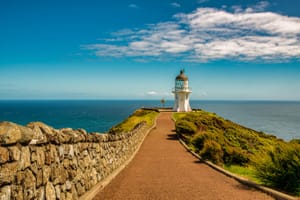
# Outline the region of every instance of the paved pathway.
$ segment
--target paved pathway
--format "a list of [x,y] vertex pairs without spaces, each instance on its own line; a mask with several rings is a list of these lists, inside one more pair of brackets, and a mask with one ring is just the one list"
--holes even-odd
[[129,165],[107,186],[95,196],[94,200],[123,200],[127,199],[134,200],[182,200],[186,199],[190,200],[194,199],[201,200],[227,200],[237,200],[272,199],[270,196],[241,184],[233,179],[226,176],[214,170],[205,164],[200,162],[183,148],[178,141],[174,132],[174,124],[171,118],[171,112],[161,112],[157,120],[157,128],[151,131],[145,140],[138,153]]

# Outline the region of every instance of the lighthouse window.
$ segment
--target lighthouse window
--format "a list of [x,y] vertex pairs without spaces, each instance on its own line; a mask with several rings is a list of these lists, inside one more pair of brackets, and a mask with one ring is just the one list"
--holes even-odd
[[176,88],[183,88],[183,81],[176,81]]

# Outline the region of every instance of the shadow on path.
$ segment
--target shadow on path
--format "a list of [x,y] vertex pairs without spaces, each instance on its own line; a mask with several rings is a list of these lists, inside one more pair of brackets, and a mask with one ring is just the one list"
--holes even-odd
[[178,138],[177,134],[168,134],[167,136],[167,140],[178,140]]

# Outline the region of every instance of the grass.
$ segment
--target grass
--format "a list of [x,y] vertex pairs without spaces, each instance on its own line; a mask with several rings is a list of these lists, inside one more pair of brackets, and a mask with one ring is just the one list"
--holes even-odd
[[156,110],[138,109],[131,115],[129,117],[119,124],[111,128],[109,131],[110,134],[116,134],[124,132],[129,132],[134,129],[137,125],[143,122],[147,122],[146,123],[149,127],[153,125],[157,116],[159,112]]
[[257,178],[255,174],[255,170],[251,167],[248,166],[248,167],[236,165],[223,165],[223,168],[228,171],[232,173],[237,174],[241,176],[250,180],[259,184],[262,184],[262,182]]

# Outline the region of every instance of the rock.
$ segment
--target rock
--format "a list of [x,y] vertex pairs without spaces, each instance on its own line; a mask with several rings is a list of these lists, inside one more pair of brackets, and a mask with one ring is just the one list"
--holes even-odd
[[79,129],[75,130],[76,134],[74,136],[74,143],[83,142],[86,140],[87,134],[86,130],[82,129]]
[[12,144],[16,143],[20,140],[22,135],[21,132],[16,124],[9,122],[1,122],[0,125],[0,144]]
[[10,200],[11,198],[11,186],[5,186],[1,188],[0,195],[0,200]]
[[43,173],[42,169],[41,169],[37,171],[36,177],[36,181],[37,187],[40,187],[43,183]]
[[61,184],[65,183],[67,179],[67,173],[65,169],[64,169],[62,165],[57,165],[59,166],[52,167],[51,171],[51,175],[50,178],[52,181],[54,185]]
[[51,128],[44,124],[40,122],[32,122],[27,125],[27,127],[28,127],[32,130],[33,134],[33,138],[30,144],[44,144],[48,142],[46,135],[42,132],[41,127],[44,127],[45,130],[49,130],[49,128],[51,132]]
[[30,166],[31,162],[30,157],[31,159],[29,148],[28,146],[23,146],[25,147],[21,147],[21,153],[20,162],[19,160],[20,164],[19,169],[22,170],[23,170],[28,167]]
[[55,161],[59,162],[59,157],[57,152],[56,149],[55,145],[51,145],[53,144],[49,145],[48,145],[45,152],[45,164],[50,165],[50,164],[55,162]]
[[19,142],[19,143],[23,144],[27,144],[32,140],[33,136],[33,132],[29,128],[21,126],[11,122],[1,122],[0,125],[0,145],[9,145],[14,144]]
[[[58,131],[55,129],[41,122],[32,122],[27,125],[27,127],[31,128],[32,130],[36,130],[35,134],[36,138],[35,139],[37,140],[36,143],[43,143],[50,142],[55,144],[59,144],[58,135]],[[41,132],[38,131],[40,130]],[[40,142],[39,140],[40,138]]]
[[70,145],[69,150],[67,157],[70,159],[72,159],[74,156],[74,149],[73,145]]
[[45,163],[45,157],[44,148],[42,147],[37,147],[36,156],[37,154],[37,160],[36,160],[39,167],[43,166]]
[[16,175],[18,168],[18,163],[16,162],[12,162],[14,163],[8,163],[1,165],[0,170],[0,186],[4,185],[5,184],[11,184],[13,181]]
[[72,199],[74,200],[78,200],[78,195],[75,185],[72,185],[71,191],[72,195]]
[[58,147],[58,153],[60,161],[62,161],[64,158],[64,153],[65,155],[64,150],[64,149],[63,145],[62,145]]
[[58,135],[58,136],[60,143],[70,143],[74,141],[73,137],[74,138],[75,137],[73,129],[69,128],[62,128],[64,129],[60,129]]
[[70,191],[72,187],[72,183],[70,181],[66,181],[66,190],[69,191]]
[[41,187],[37,189],[36,196],[37,200],[44,200],[45,198],[45,188],[43,187]]
[[68,159],[64,159],[62,163],[65,169],[70,170],[71,169],[70,164],[70,160]]
[[46,200],[55,200],[56,198],[55,189],[51,182],[48,182],[46,186]]
[[22,136],[20,140],[19,139],[19,143],[24,144],[22,145],[26,145],[30,143],[33,138],[33,134],[32,130],[27,127],[21,126],[19,126],[19,128],[21,132]]
[[60,196],[60,200],[66,200],[66,194],[65,193],[61,193]]
[[8,147],[10,158],[11,161],[18,161],[20,158],[21,157],[21,153],[20,149],[16,146],[10,146],[12,147]]
[[81,185],[82,184],[78,182],[76,185],[76,189],[79,196],[83,195],[85,192],[85,188]]
[[61,196],[61,194],[60,185],[56,185],[58,186],[55,186],[56,198],[57,199],[61,199],[62,194]]
[[11,200],[23,200],[23,189],[21,185],[12,185],[12,189]]
[[38,168],[36,163],[32,163],[29,168],[34,174],[36,176],[38,172]]
[[44,186],[45,185],[47,184],[47,181],[48,183],[50,178],[51,172],[51,168],[48,166],[44,166],[42,170],[43,177],[43,181],[42,181]]
[[9,150],[8,152],[7,148],[3,147],[0,147],[0,164],[5,163],[9,160]]
[[36,192],[36,179],[31,170],[27,169],[24,173],[24,181],[23,185],[24,191],[24,199],[34,199]]
[[66,200],[73,200],[73,197],[71,193],[69,192],[67,193],[66,194]]

